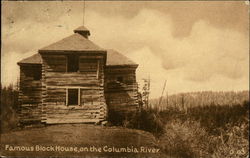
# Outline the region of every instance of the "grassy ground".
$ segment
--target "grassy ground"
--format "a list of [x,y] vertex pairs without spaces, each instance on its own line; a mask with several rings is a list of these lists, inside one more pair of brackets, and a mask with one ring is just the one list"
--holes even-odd
[[[87,151],[81,152],[61,152],[57,151],[49,152],[37,151],[33,152],[25,151],[10,151],[9,152],[10,148],[5,145],[14,146],[22,146],[29,147],[37,145],[46,146],[57,146],[78,147],[78,149],[81,147],[89,147],[93,146],[102,148],[106,146],[113,147],[113,146],[117,148],[122,147],[137,148],[139,151],[141,147],[155,148],[159,148],[156,141],[154,137],[151,133],[142,131],[140,130],[128,129],[120,127],[104,127],[91,125],[77,124],[66,124],[64,125],[56,125],[44,127],[36,128],[25,129],[1,134],[1,139],[2,151],[1,155],[22,156],[81,156],[85,155],[94,156],[111,156],[117,155],[129,157],[142,157],[145,153],[127,153],[100,152],[91,152]],[[147,156],[160,157],[167,157],[160,152],[156,154],[152,153],[147,153]]]

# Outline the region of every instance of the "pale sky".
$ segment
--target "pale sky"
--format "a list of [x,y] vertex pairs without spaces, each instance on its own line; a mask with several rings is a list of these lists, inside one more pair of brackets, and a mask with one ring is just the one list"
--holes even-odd
[[[159,97],[163,88],[164,81],[167,80],[167,90],[169,94],[182,92],[211,90],[216,91],[241,90],[248,90],[249,82],[249,3],[243,1],[239,2],[227,1],[216,2],[202,1],[182,1],[177,2],[159,1],[98,1],[94,2],[86,1],[85,10],[85,25],[91,32],[90,40],[103,48],[110,49],[115,49],[139,64],[137,71],[137,81],[141,84],[141,79],[150,77],[151,81],[151,98]],[[20,60],[33,54],[37,53],[37,50],[45,46],[72,34],[74,29],[83,24],[83,2],[64,2],[60,1],[54,2],[49,2],[35,1],[29,2],[2,2],[2,30],[1,81],[3,85],[7,85],[11,83],[16,82],[19,75],[19,68],[16,63]]]

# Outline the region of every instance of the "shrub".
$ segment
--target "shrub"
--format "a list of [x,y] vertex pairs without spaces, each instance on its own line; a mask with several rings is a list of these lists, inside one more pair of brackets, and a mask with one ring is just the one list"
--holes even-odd
[[142,109],[141,111],[131,115],[127,121],[127,127],[132,128],[134,128],[144,130],[152,133],[157,137],[164,133],[164,125],[157,111],[152,109]]
[[207,157],[212,154],[212,149],[214,145],[214,143],[211,138],[205,130],[204,128],[201,128],[199,123],[194,121],[187,121],[183,122],[179,120],[177,120],[167,124],[165,130],[166,130],[164,134],[160,139],[160,145],[163,151],[171,157],[178,157],[182,158],[185,157],[189,158],[196,157]]
[[166,132],[160,137],[159,142],[161,148],[165,153],[171,157],[179,157],[181,158],[186,157],[190,158],[205,157],[247,157],[249,154],[249,144],[248,137],[245,132],[249,133],[248,132],[249,125],[246,123],[239,126],[228,127],[228,130],[221,130],[221,134],[219,136],[215,135],[212,135],[203,128],[198,121],[182,121],[178,120],[166,124]]
[[157,136],[161,135],[164,131],[164,125],[159,116],[156,110],[150,109],[141,109],[141,111],[138,111],[134,113],[126,113],[128,114],[121,113],[114,111],[109,111],[108,121],[113,125],[120,126],[120,125],[129,128],[138,129],[147,131],[152,133],[156,136]]
[[245,101],[245,102],[241,104],[230,105],[217,105],[203,106],[191,107],[187,108],[187,112],[177,108],[170,107],[159,113],[162,119],[166,125],[166,131],[160,138],[160,144],[163,151],[167,154],[174,157],[242,157],[246,157],[249,153],[248,151],[249,147],[249,143],[248,139],[249,133],[248,129],[249,127],[249,101]]
[[18,91],[11,85],[8,86],[3,88],[1,86],[1,132],[5,131],[4,132],[17,128],[18,122],[18,117],[17,113],[18,109]]
[[125,116],[121,113],[110,109],[108,112],[108,120],[111,125],[120,126],[122,125],[124,120],[126,120],[126,116]]
[[221,136],[218,137],[217,146],[213,154],[213,157],[247,157],[249,154],[249,143],[248,136],[246,136],[246,132],[248,133],[249,126],[248,122],[247,124],[243,124],[240,126],[234,126],[225,131],[221,131]]

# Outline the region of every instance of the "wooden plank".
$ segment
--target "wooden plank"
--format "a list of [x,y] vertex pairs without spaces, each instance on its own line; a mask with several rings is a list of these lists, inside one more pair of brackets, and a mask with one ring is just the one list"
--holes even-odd
[[68,88],[77,88],[89,90],[99,90],[99,86],[47,86],[48,90],[50,88],[54,89],[59,88],[67,89]]
[[100,62],[101,61],[97,60],[97,65],[96,78],[99,79],[99,75],[100,67]]
[[81,103],[81,89],[79,87],[78,92],[78,105],[82,104]]
[[75,106],[70,106],[60,105],[56,105],[49,103],[48,102],[46,108],[49,109],[73,109],[71,108],[76,109],[82,110],[87,109],[100,109],[100,104],[89,105],[77,106],[79,105]]
[[89,56],[81,55],[80,58],[80,60],[84,60],[93,59],[103,59],[103,56],[101,55]]
[[74,113],[81,114],[98,113],[99,113],[103,111],[105,109],[96,108],[92,108],[94,109],[52,109],[47,112],[47,114],[63,114],[67,113],[74,114]]
[[84,114],[73,114],[70,113],[66,114],[48,114],[46,118],[49,119],[56,119],[60,120],[59,119],[63,120],[74,119],[93,119],[99,117],[99,114],[90,114],[84,113],[86,114],[82,113]]
[[46,119],[46,123],[49,124],[53,124],[68,123],[96,123],[100,121],[102,120],[100,119],[71,119],[67,120],[67,119],[62,120],[54,119]]
[[91,78],[95,79],[96,77],[96,73],[90,73],[74,72],[70,73],[62,72],[50,72],[45,75],[48,77],[76,77],[87,78]]

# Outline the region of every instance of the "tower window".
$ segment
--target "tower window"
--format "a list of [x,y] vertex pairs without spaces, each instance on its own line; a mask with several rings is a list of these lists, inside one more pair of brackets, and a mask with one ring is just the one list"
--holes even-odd
[[120,76],[118,78],[117,76],[117,81],[122,82],[123,82],[123,78],[124,77]]
[[75,72],[79,71],[79,56],[77,55],[69,55],[67,59],[67,72]]
[[[36,80],[40,80],[41,78],[41,71],[34,71],[34,72],[33,76],[34,74],[33,79]],[[39,70],[40,70],[40,69],[39,68]]]
[[33,80],[41,80],[42,75],[42,71],[40,66],[34,65],[31,65],[23,67],[21,69],[22,73],[23,72],[26,77],[28,77]]

